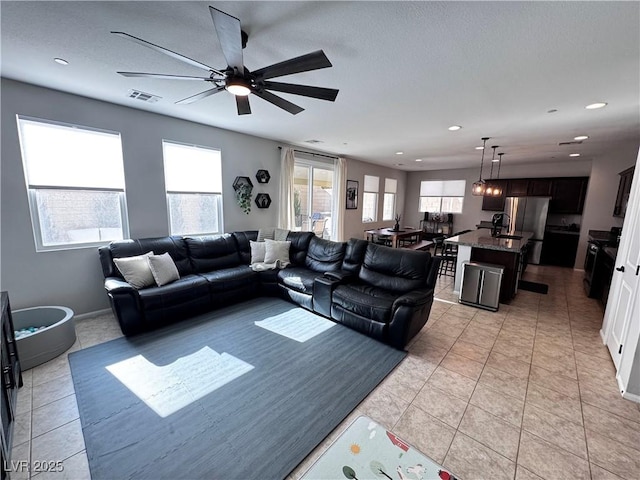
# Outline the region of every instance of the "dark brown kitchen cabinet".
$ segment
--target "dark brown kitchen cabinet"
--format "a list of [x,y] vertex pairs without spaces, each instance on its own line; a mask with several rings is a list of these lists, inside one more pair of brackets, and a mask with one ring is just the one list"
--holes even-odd
[[482,210],[489,211],[500,211],[500,212],[504,210],[506,194],[507,184],[507,180],[487,180],[486,182],[487,186],[498,187],[502,190],[502,194],[498,196],[483,196]]
[[576,214],[581,214],[583,209],[589,177],[568,177],[566,178],[554,178],[552,181],[552,197],[549,206],[549,213]]
[[528,195],[529,179],[509,179],[508,181],[507,192],[506,196],[511,197],[523,197]]
[[631,185],[634,173],[634,167],[625,170],[619,174],[620,176],[619,186],[616,198],[616,201],[614,209],[613,216],[618,217],[624,217],[626,212],[629,197],[631,189]]
[[543,178],[541,179],[531,179],[529,180],[527,196],[552,196],[552,184],[553,182],[551,178]]

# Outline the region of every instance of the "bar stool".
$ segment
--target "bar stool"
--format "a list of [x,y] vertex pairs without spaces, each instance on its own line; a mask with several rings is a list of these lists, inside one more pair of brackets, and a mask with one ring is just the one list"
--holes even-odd
[[445,237],[441,236],[433,239],[435,245],[434,250],[434,257],[440,258],[440,264],[438,273],[438,277],[443,275],[448,276],[455,277],[457,261],[457,246],[444,243]]

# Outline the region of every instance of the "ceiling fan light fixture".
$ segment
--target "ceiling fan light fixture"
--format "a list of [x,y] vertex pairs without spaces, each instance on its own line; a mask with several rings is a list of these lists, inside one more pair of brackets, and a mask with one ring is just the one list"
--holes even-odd
[[233,78],[228,80],[225,87],[227,91],[235,96],[247,96],[251,93],[250,84],[245,79],[239,78]]

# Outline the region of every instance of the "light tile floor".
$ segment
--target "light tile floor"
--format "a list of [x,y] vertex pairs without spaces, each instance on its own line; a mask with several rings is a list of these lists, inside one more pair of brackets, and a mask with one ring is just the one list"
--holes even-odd
[[[394,432],[465,480],[534,479],[640,479],[640,405],[622,399],[618,392],[613,364],[599,336],[603,313],[599,304],[583,294],[581,273],[562,268],[529,266],[525,278],[550,285],[548,295],[520,291],[511,305],[502,305],[495,313],[456,304],[451,278],[441,277],[429,321],[409,347],[409,355],[308,458],[288,477],[296,480],[358,415],[367,415]],[[24,387],[20,390],[12,460],[63,460],[63,473],[23,472],[12,475],[12,479],[63,479],[82,480],[90,478],[73,385],[66,354],[24,373]],[[121,333],[112,315],[104,315],[77,322],[77,340],[70,352],[120,337]]]

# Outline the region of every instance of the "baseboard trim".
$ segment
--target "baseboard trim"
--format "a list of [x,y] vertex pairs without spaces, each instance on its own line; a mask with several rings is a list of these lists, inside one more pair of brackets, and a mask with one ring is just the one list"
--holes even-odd
[[111,311],[110,307],[106,309],[99,310],[97,311],[89,312],[77,315],[74,315],[74,320],[77,321],[81,321],[100,315],[109,314]]
[[638,403],[640,403],[640,395],[632,394],[628,392],[624,392],[622,396],[626,399],[633,402]]

